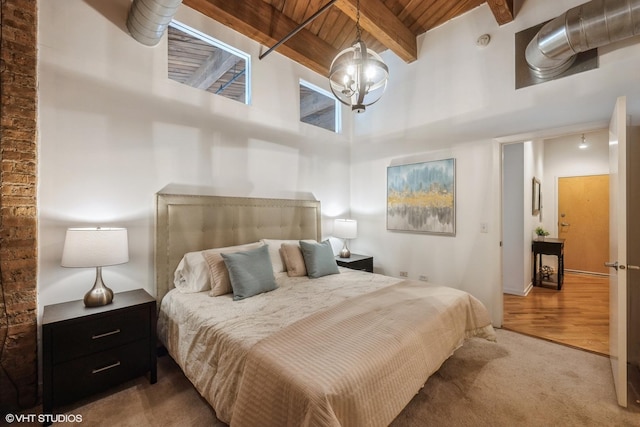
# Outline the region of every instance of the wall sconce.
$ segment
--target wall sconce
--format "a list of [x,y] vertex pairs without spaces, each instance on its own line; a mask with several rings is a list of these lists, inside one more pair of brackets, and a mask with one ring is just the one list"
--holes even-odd
[[64,245],[61,266],[66,267],[85,268],[96,267],[96,278],[92,289],[84,295],[84,303],[86,307],[95,307],[110,304],[113,299],[113,291],[104,284],[101,272],[102,267],[126,263],[129,261],[128,248],[128,236],[126,228],[71,228],[67,229]]

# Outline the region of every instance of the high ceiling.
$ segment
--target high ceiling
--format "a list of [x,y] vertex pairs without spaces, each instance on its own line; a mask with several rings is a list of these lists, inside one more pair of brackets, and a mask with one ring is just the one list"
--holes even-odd
[[[184,4],[239,32],[265,46],[265,50],[273,46],[330,2],[331,6],[287,41],[277,48],[277,52],[323,75],[328,75],[331,62],[338,52],[352,44],[356,38],[355,22],[357,14],[357,0],[182,0]],[[362,38],[368,47],[379,53],[388,49],[408,63],[415,61],[418,55],[416,37],[482,4],[487,3],[499,25],[513,21],[513,0],[360,0],[360,25],[362,29]]]

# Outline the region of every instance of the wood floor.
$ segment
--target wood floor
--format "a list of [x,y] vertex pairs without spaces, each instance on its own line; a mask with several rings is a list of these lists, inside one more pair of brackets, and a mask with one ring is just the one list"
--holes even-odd
[[566,273],[562,291],[557,291],[554,285],[534,287],[527,297],[504,294],[504,315],[503,328],[605,355],[609,355],[609,288],[608,277],[573,273]]

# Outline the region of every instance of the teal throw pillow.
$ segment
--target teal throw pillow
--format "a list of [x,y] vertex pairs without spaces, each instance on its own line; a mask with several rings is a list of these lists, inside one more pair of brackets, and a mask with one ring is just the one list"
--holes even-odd
[[275,280],[267,244],[256,249],[226,254],[220,253],[228,270],[234,300],[241,300],[262,293],[274,290],[277,286]]
[[303,256],[307,273],[310,278],[317,278],[327,275],[340,273],[334,256],[330,241],[326,240],[322,243],[303,241],[299,242]]

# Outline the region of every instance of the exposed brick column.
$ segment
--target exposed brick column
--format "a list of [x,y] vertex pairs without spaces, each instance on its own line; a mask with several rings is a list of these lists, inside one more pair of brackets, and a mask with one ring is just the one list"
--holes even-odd
[[0,413],[33,407],[38,403],[37,334],[37,201],[36,197],[37,163],[37,0],[1,0],[0,19],[0,239]]

